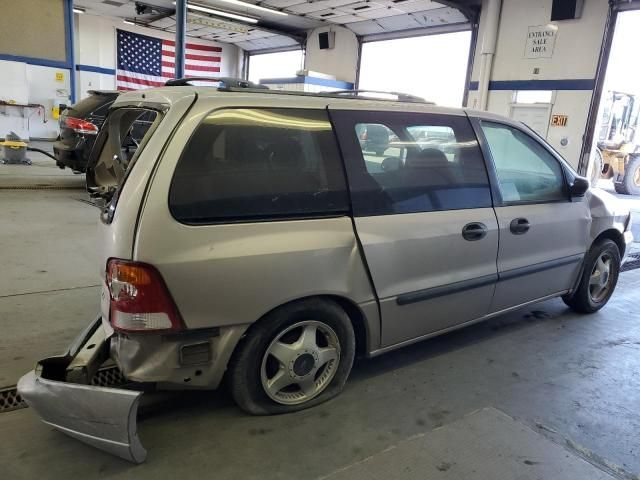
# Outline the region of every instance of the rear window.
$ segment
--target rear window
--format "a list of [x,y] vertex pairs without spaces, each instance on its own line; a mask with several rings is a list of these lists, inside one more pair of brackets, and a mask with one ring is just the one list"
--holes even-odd
[[91,115],[105,117],[109,108],[118,96],[115,94],[93,94],[88,97],[73,105],[67,108],[68,115],[80,118],[84,118]]
[[208,115],[198,127],[185,148],[176,168],[170,189],[169,202],[171,212],[177,220],[187,223],[210,223],[285,218],[298,218],[344,214],[349,208],[343,169],[327,113],[319,110],[277,109],[219,109]]

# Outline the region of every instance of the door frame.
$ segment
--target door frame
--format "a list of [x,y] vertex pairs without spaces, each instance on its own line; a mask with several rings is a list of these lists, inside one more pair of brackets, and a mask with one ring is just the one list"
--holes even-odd
[[577,171],[582,175],[586,175],[597,124],[600,103],[603,94],[604,84],[608,67],[612,45],[619,13],[627,11],[640,10],[640,0],[610,0],[608,13],[605,25],[604,33],[595,76],[595,84],[590,103],[585,132],[583,139]]

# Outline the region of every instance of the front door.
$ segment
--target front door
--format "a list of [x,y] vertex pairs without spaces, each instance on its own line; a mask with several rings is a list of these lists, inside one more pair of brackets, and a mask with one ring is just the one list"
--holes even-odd
[[497,185],[501,201],[496,203],[495,209],[500,228],[498,263],[499,280],[491,308],[492,313],[572,289],[579,273],[581,262],[588,247],[588,236],[591,223],[590,211],[585,198],[571,200],[568,194],[564,169],[559,160],[531,135],[518,128],[504,124],[481,121],[481,128],[489,148],[495,169]]
[[[487,173],[474,133],[466,116],[392,112],[344,111],[329,109],[339,139],[346,166],[356,229],[380,303],[382,319],[382,347],[394,345],[484,316],[488,313],[497,277],[496,262],[498,243],[498,227],[493,209]],[[373,131],[378,140],[372,148],[369,138]]]

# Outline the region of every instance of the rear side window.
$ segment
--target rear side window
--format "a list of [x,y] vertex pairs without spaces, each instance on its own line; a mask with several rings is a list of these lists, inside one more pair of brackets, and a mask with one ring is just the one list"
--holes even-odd
[[355,216],[368,216],[491,207],[492,202],[487,172],[477,140],[467,118],[458,116],[409,113],[341,111],[332,114],[343,150],[352,198],[353,209]]
[[197,128],[185,148],[174,173],[169,196],[170,211],[177,220],[187,223],[209,223],[286,218],[299,218],[343,214],[349,209],[343,170],[330,122],[325,111],[289,109],[239,109],[220,109],[209,114]]

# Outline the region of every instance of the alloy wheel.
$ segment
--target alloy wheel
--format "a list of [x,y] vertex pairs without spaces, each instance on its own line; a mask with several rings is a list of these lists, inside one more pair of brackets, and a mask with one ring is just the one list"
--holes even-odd
[[612,281],[612,265],[613,261],[611,256],[607,253],[603,253],[598,258],[593,268],[589,282],[589,294],[593,303],[600,303],[606,298],[610,290]]
[[279,333],[270,344],[264,354],[261,367],[261,383],[266,394],[277,403],[288,405],[297,405],[308,401],[317,396],[325,390],[335,375],[340,361],[340,343],[338,337],[332,328],[321,322],[309,320],[294,324]]

